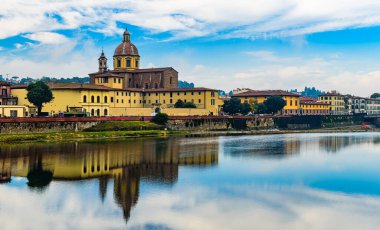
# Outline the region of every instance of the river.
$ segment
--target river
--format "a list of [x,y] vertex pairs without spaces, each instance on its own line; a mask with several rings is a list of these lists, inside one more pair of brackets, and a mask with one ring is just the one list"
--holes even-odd
[[1,229],[186,229],[379,229],[380,223],[380,133],[346,133],[342,134],[295,134],[251,136],[229,136],[198,138],[175,137],[171,138],[118,140],[101,142],[40,143],[0,146],[0,219]]

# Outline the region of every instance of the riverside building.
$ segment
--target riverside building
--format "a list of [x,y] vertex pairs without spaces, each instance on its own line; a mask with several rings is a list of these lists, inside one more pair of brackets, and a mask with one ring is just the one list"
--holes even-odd
[[[116,47],[113,57],[113,70],[108,69],[108,60],[103,51],[98,59],[98,71],[94,73],[90,73],[90,84],[66,83],[48,83],[53,93],[54,100],[44,105],[43,110],[51,115],[66,113],[82,113],[92,116],[149,116],[158,111],[165,113],[172,116],[201,115],[216,115],[218,114],[221,101],[218,96],[218,90],[207,88],[178,88],[178,72],[172,67],[140,69],[140,56],[137,48],[131,41],[129,32],[125,29],[122,42]],[[18,104],[25,106],[32,106],[26,98],[27,90],[26,92],[27,85],[16,85],[12,87],[12,93],[19,98]],[[196,108],[174,108],[174,104],[179,100],[195,103]]]

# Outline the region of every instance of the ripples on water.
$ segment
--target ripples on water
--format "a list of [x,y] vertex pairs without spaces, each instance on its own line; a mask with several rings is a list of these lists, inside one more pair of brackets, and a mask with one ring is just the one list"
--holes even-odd
[[0,217],[1,229],[210,229],[378,229],[380,222],[380,133],[362,133],[358,134],[307,134],[196,138],[140,139],[104,142],[47,144],[43,143],[0,146]]

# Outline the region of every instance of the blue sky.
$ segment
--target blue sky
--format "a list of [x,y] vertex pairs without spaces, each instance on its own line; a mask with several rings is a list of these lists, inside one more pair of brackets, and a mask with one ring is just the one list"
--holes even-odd
[[82,1],[66,0],[59,1],[39,0],[3,0],[0,9],[0,74],[35,77],[46,76],[61,77],[84,76],[97,70],[97,59],[103,47],[107,56],[111,61],[114,49],[121,41],[121,35],[126,25],[132,36],[132,40],[139,50],[142,67],[152,67],[171,66],[178,70],[180,79],[194,82],[198,86],[204,86],[227,90],[246,87],[257,89],[301,89],[305,86],[315,86],[326,91],[335,89],[341,92],[365,96],[380,90],[380,28],[380,1],[368,0],[356,1],[352,0],[320,1],[302,0],[235,0],[233,4],[229,1],[219,0],[195,0],[191,1],[179,0],[138,0],[86,0]]

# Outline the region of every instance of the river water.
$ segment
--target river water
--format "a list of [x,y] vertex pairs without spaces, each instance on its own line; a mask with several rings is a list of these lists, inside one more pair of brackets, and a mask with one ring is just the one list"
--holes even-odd
[[134,139],[102,142],[43,144],[0,145],[0,172],[2,176],[0,187],[0,229],[233,229],[380,229],[380,133],[344,134],[301,134],[196,138]]

